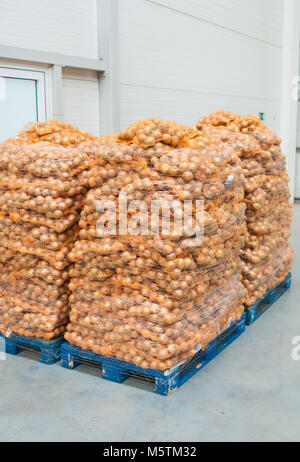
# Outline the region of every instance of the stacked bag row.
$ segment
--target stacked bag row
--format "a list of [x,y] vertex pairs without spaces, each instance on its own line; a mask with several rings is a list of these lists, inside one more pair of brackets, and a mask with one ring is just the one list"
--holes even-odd
[[0,146],[0,332],[4,335],[18,334],[24,336],[51,339],[63,335],[69,316],[69,262],[68,255],[78,235],[78,221],[88,187],[93,164],[89,154],[79,150],[75,145],[87,139],[95,139],[92,135],[80,131],[68,124],[55,121],[32,124],[16,138],[8,140]]
[[[240,282],[241,276],[239,254],[244,245],[246,236],[244,194],[244,178],[240,161],[231,146],[212,136],[201,134],[193,128],[154,118],[137,122],[119,134],[100,139],[95,143],[85,143],[106,173],[107,179],[102,174],[102,184],[89,191],[81,214],[79,238],[68,256],[75,266],[71,268],[70,322],[64,337],[72,344],[93,352],[127,361],[146,369],[165,370],[190,358],[242,315],[245,290]],[[160,232],[154,233],[150,225],[154,219],[152,205],[158,200],[176,204],[170,212],[171,227],[163,232],[164,214],[161,209],[156,217]],[[189,225],[180,232],[178,214],[187,202],[192,206]],[[201,202],[204,212],[197,215],[197,201]],[[123,220],[124,206],[127,214],[125,225]]]
[[229,112],[219,111],[201,119],[195,128],[156,118],[141,120],[120,133],[97,138],[66,123],[54,121],[32,124],[15,138],[0,144],[0,332],[7,336],[13,334],[49,339],[64,335],[69,342],[85,350],[133,363],[145,369],[165,370],[185,362],[242,316],[245,304],[250,306],[285,277],[290,270],[293,256],[288,240],[290,235],[291,209],[285,159],[281,151],[279,138],[254,116],[243,117]]
[[244,117],[227,111],[219,111],[198,120],[197,128],[204,133],[209,133],[229,143],[240,157],[245,178],[245,194],[247,233],[247,237],[244,249],[241,252],[241,260],[243,283],[248,293],[244,304],[250,306],[263,296],[266,292],[284,279],[290,271],[293,258],[293,252],[288,243],[290,235],[292,215],[289,188],[289,180],[286,168],[285,157],[281,150],[281,140],[274,132],[267,128],[259,118],[252,115]]

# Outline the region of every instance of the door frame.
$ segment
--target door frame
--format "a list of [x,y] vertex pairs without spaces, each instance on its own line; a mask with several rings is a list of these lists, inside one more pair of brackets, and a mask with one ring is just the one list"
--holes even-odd
[[0,77],[28,80],[32,80],[35,81],[36,87],[36,95],[37,117],[37,121],[45,121],[47,118],[46,92],[46,79],[45,72],[36,70],[23,68],[0,64]]

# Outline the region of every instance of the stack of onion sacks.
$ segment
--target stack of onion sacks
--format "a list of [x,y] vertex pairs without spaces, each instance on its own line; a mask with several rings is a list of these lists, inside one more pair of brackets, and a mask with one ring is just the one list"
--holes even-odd
[[78,223],[84,198],[92,180],[91,173],[95,165],[95,161],[90,153],[78,147],[76,143],[93,139],[92,135],[81,132],[68,124],[56,121],[34,124],[15,139],[8,140],[0,145],[0,247],[0,331],[5,335],[16,334],[47,339],[51,339],[62,335],[68,322],[69,304],[69,262],[68,255],[78,235]]
[[[104,138],[94,145],[90,144],[91,154],[96,155],[101,165],[106,162],[109,174],[102,184],[88,193],[79,223],[81,230],[69,258],[75,264],[71,271],[70,322],[64,337],[71,343],[87,350],[133,363],[143,368],[165,370],[190,358],[242,315],[245,291],[240,281],[239,251],[244,245],[246,232],[244,220],[244,178],[239,160],[231,148],[213,137],[199,134],[195,129],[156,118],[139,121],[114,137]],[[152,203],[160,200],[168,204],[173,201],[182,208],[185,201],[190,201],[192,227],[179,232],[175,208],[170,210],[171,226],[166,232],[162,232],[163,212],[157,214],[158,232],[154,233],[150,224],[153,217]],[[120,201],[125,195],[127,200],[125,230]],[[197,214],[196,201],[202,201],[203,213]]]
[[245,246],[241,253],[243,282],[248,292],[246,303],[249,307],[265,294],[267,290],[281,282],[290,271],[293,258],[293,252],[288,243],[292,216],[288,183],[289,179],[286,168],[285,157],[280,148],[281,140],[273,131],[267,128],[260,118],[250,115],[245,117],[226,111],[219,111],[199,119],[197,129],[203,133],[210,133],[222,140],[226,144],[230,144],[240,157],[245,178],[245,196],[247,227],[247,237]]

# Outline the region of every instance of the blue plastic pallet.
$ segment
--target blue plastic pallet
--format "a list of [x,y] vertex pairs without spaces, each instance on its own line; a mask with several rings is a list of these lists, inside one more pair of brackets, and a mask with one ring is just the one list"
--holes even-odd
[[61,360],[61,346],[64,341],[64,337],[54,340],[50,340],[50,341],[33,338],[32,337],[14,336],[6,337],[0,334],[1,337],[4,338],[5,344],[5,352],[12,355],[16,355],[23,350],[27,350],[36,352],[40,352],[41,356],[40,363],[51,365]]
[[258,318],[270,308],[272,304],[280,298],[291,286],[292,279],[292,275],[290,272],[287,277],[283,281],[267,292],[263,298],[259,300],[253,305],[251,307],[247,307],[245,311],[246,315],[246,325],[249,326],[253,324]]
[[204,351],[200,350],[191,360],[170,370],[164,371],[159,371],[151,369],[143,369],[131,363],[95,354],[90,351],[85,351],[78,347],[71,345],[68,341],[62,344],[61,349],[62,367],[69,369],[73,369],[82,364],[88,364],[102,369],[102,378],[115,382],[121,383],[130,377],[134,377],[154,384],[154,391],[159,394],[166,396],[170,394],[180,387],[215,357],[220,353],[245,331],[245,314],[241,319],[233,324],[225,331],[209,344],[208,348]]

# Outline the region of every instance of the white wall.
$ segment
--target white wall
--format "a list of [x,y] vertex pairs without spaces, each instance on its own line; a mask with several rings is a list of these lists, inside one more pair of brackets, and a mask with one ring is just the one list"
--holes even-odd
[[297,110],[298,104],[296,95],[292,95],[292,90],[297,90],[297,77],[299,70],[299,51],[300,29],[300,4],[299,0],[284,0],[284,18],[283,41],[282,79],[281,102],[281,120],[280,133],[283,141],[282,148],[287,156],[287,165],[290,178],[290,187],[292,198],[294,198],[295,192],[295,184],[299,181],[296,177],[296,158],[297,124]]
[[10,46],[63,54],[88,58],[97,58],[98,53],[97,32],[97,0],[0,0],[0,44]]
[[[189,124],[195,123],[201,115],[220,109],[229,109],[243,114],[265,112],[267,124],[279,131],[282,40],[282,0],[169,0],[119,0],[120,48],[120,84],[116,83],[113,90],[107,91],[105,85],[109,78],[103,79],[101,88],[111,101],[120,87],[120,112],[121,128],[142,117],[159,116]],[[0,44],[94,59],[98,58],[97,4],[102,6],[101,30],[106,28],[109,5],[116,4],[116,0],[0,0]],[[99,89],[95,79],[83,79],[63,72],[63,102],[64,118],[95,133],[98,129]],[[118,36],[112,25],[116,23],[112,16],[109,28],[113,37]],[[115,83],[119,78],[118,69],[114,69]],[[112,43],[112,38],[103,37],[103,42]],[[108,111],[103,110],[101,114],[103,122]],[[119,122],[115,122],[109,124],[116,129]],[[107,64],[112,56],[106,56]],[[92,113],[88,114],[88,103]]]
[[70,123],[97,136],[100,136],[100,121],[99,98],[99,84],[98,73],[94,71],[90,71],[75,69],[67,69],[63,69],[63,118]]
[[[298,90],[298,96],[299,100],[297,104],[297,148],[300,148],[300,63],[299,54],[298,57],[298,83],[299,81]],[[300,42],[300,6],[299,8],[298,6],[299,10],[298,30],[299,44]]]
[[[80,58],[98,59],[98,0],[0,0],[0,45],[25,49],[59,54],[79,58],[78,64],[80,65]],[[48,118],[55,117],[63,119],[98,136],[100,132],[99,88],[99,76],[97,72],[77,69],[63,68],[62,81],[60,68],[57,74],[59,81],[55,82],[48,70],[49,78],[52,84],[47,87],[47,99],[51,101],[48,105]],[[11,62],[11,66],[21,65],[21,62]],[[52,112],[51,107],[56,108]],[[14,58],[14,54],[10,58]]]
[[201,115],[220,109],[227,109],[244,114],[266,112],[266,124],[279,131],[282,42],[282,0],[188,0],[120,0],[120,66],[121,100],[121,124],[122,128],[141,117],[159,116],[173,119],[186,124],[195,123]]

